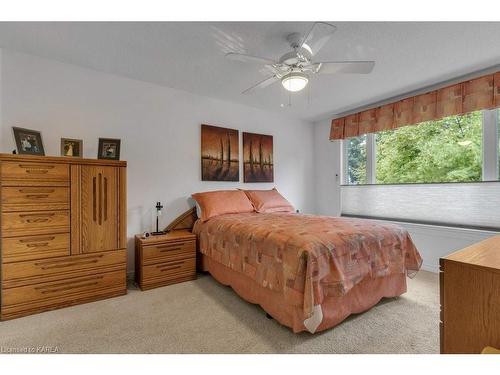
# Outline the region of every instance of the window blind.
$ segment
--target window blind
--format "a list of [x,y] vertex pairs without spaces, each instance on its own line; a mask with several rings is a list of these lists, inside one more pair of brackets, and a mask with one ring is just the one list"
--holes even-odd
[[342,216],[355,216],[449,226],[457,226],[500,231],[500,182],[461,183],[385,185],[350,185],[341,187]]

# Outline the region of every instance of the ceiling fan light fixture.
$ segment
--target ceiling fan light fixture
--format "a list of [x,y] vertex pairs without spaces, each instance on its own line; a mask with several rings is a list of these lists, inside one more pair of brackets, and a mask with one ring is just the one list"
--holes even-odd
[[300,91],[305,88],[308,83],[308,77],[306,74],[298,72],[291,72],[282,77],[281,82],[285,89],[292,92],[296,92]]

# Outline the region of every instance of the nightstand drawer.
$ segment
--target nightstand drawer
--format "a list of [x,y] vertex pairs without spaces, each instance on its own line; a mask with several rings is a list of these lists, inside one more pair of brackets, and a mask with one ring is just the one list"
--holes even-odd
[[195,257],[196,253],[196,241],[192,240],[193,241],[181,241],[175,242],[171,241],[164,243],[155,245],[143,246],[143,261],[145,265],[161,262],[169,261],[173,261],[181,259]]
[[168,279],[175,278],[186,275],[195,275],[196,271],[196,261],[195,257],[187,259],[183,259],[150,265],[144,266],[143,269],[143,279],[146,281],[150,279]]
[[196,236],[189,231],[185,230],[173,230],[165,234],[144,238],[138,234],[136,237],[136,260],[135,264],[136,270],[135,274],[137,283],[142,290],[160,287],[196,279]]
[[70,202],[69,188],[65,187],[6,187],[2,189],[2,198],[1,196],[2,209],[4,212],[11,211],[17,211],[62,210],[69,209],[69,200]]

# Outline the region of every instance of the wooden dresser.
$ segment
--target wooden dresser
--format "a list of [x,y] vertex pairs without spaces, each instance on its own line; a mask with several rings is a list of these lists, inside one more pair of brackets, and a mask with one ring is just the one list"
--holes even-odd
[[0,154],[0,220],[1,300],[0,319],[4,320],[85,302],[126,294],[126,162],[56,157],[41,157],[18,155]]
[[441,353],[463,353],[478,354],[487,346],[500,348],[500,236],[495,236],[440,259],[441,335]]
[[173,230],[164,235],[152,236],[142,239],[140,235],[136,235],[136,281],[140,288],[144,290],[186,281],[196,279],[196,236],[187,230]]

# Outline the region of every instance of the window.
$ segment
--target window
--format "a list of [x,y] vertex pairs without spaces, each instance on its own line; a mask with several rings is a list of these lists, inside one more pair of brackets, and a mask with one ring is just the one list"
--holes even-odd
[[[349,184],[393,184],[416,183],[469,182],[476,182],[484,180],[497,180],[500,173],[500,159],[499,134],[500,122],[497,109],[492,111],[478,111],[462,115],[449,117],[434,121],[425,122],[415,126],[407,126],[392,130],[346,139],[345,154],[344,160],[346,161],[344,183]],[[494,138],[489,135],[495,134]]]
[[367,135],[362,135],[360,136],[346,139],[346,155],[347,155],[345,172],[347,184],[367,184]]
[[435,121],[430,121],[414,126],[407,126],[391,131],[379,132],[376,137],[376,183],[382,184],[395,183],[421,183],[481,181],[482,165],[482,115],[480,111],[461,116],[454,116]]

